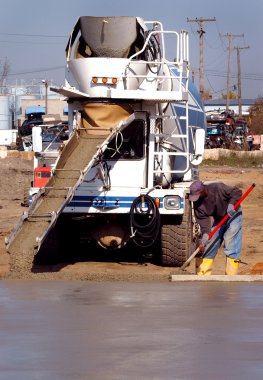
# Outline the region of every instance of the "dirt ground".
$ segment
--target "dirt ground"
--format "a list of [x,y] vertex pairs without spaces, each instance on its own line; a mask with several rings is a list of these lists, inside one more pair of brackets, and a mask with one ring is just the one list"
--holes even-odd
[[[255,188],[245,200],[242,205],[243,211],[243,220],[242,263],[238,274],[263,274],[263,267],[257,263],[263,263],[263,168],[242,169],[227,167],[205,167],[200,168],[200,178],[205,181],[222,181],[227,184],[239,186],[244,192],[253,183],[257,184]],[[38,279],[79,279],[95,281],[168,281],[171,274],[180,273],[180,269],[154,265],[151,261],[146,258],[141,262],[103,262],[99,261],[80,262],[39,268],[31,277]],[[32,176],[32,160],[26,160],[19,157],[0,158],[0,168],[1,172],[0,183],[0,278],[6,278],[9,274],[9,257],[5,249],[5,238],[10,232],[21,214],[28,209],[20,205],[23,201],[23,192],[28,190]],[[225,258],[221,249],[215,261],[213,274],[224,274]],[[187,269],[188,274],[194,273],[194,260]]]

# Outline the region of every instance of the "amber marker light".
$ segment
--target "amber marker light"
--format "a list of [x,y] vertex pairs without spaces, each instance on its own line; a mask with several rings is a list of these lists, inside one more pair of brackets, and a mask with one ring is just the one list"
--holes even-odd
[[117,78],[112,78],[112,84],[115,84],[113,85],[117,84]]
[[97,82],[98,84],[98,77],[92,77],[92,82],[96,84]]
[[155,204],[157,208],[160,208],[160,198],[156,197],[158,198],[155,198]]
[[102,77],[102,83],[106,84],[108,80],[107,77]]

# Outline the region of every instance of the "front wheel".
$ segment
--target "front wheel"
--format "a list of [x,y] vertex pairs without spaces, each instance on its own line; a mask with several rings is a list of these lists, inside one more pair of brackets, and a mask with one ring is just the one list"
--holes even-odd
[[185,205],[185,210],[184,215],[180,216],[173,216],[169,219],[169,223],[165,221],[161,227],[161,264],[164,266],[169,266],[178,267],[184,264],[184,263],[190,256],[195,248],[195,244],[193,240],[193,229],[192,212],[190,203],[187,199]]

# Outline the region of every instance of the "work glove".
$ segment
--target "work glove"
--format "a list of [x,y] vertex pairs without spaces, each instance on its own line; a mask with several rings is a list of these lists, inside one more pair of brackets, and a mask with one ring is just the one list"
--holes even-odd
[[234,216],[236,212],[235,208],[234,210],[234,205],[232,204],[228,204],[227,211],[227,213],[230,218]]
[[209,235],[206,233],[205,232],[202,236],[201,241],[201,245],[203,248],[207,246],[205,245],[207,245],[209,240],[208,237]]

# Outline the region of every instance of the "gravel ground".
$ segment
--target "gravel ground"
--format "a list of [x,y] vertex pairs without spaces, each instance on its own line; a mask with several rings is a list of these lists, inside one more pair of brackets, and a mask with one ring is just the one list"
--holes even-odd
[[[139,261],[131,257],[109,258],[105,261],[99,256],[91,261],[75,261],[46,266],[34,265],[32,269],[24,273],[17,273],[10,271],[10,255],[6,254],[4,239],[10,232],[20,216],[27,208],[21,206],[24,190],[29,188],[32,177],[32,160],[24,160],[22,156],[0,159],[0,169],[2,174],[0,181],[0,278],[25,278],[53,280],[65,280],[108,281],[163,282],[167,282],[172,274],[183,273],[177,268],[161,267],[153,263],[150,254],[146,257],[142,256]],[[238,185],[244,192],[254,181],[257,185],[243,204],[244,221],[243,230],[243,237],[242,260],[247,264],[242,264],[240,268],[240,274],[249,274],[256,263],[263,261],[263,219],[262,215],[263,205],[263,168],[239,169],[227,167],[201,167],[200,172],[201,179],[209,181],[213,180],[222,181],[231,185]],[[225,259],[221,249],[216,257],[214,274],[224,274]],[[183,274],[194,274],[194,260]],[[139,255],[136,250],[136,258]]]

